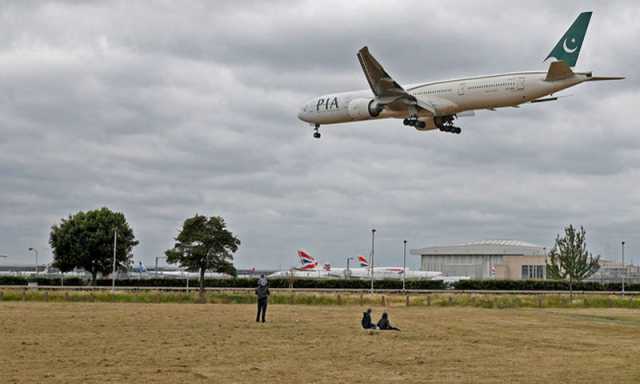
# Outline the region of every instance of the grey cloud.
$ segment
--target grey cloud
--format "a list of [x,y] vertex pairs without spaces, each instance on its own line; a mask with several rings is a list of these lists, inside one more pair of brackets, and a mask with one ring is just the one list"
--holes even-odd
[[[414,247],[487,238],[517,238],[549,245],[567,223],[586,225],[594,251],[614,258],[621,237],[627,239],[631,256],[637,253],[640,201],[635,192],[640,158],[640,138],[636,110],[639,84],[632,71],[640,53],[628,46],[640,33],[635,22],[640,9],[634,2],[599,3],[549,2],[534,4],[455,2],[444,8],[440,3],[410,2],[397,3],[261,2],[239,5],[234,2],[188,2],[155,4],[116,2],[9,2],[0,7],[0,87],[0,252],[15,255],[14,262],[30,262],[27,247],[36,246],[46,255],[49,227],[68,214],[105,205],[124,212],[141,242],[134,255],[149,264],[170,245],[183,219],[195,213],[222,214],[244,242],[236,257],[239,267],[287,267],[294,263],[295,248],[306,247],[324,260],[344,265],[345,257],[369,253],[371,228],[376,226],[378,259],[387,264],[399,262],[404,238]],[[544,57],[579,11],[595,10],[579,65],[602,75],[628,75],[622,83],[586,84],[567,92],[573,95],[557,102],[489,112],[461,120],[463,136],[418,132],[395,121],[376,121],[323,127],[323,140],[313,141],[310,128],[295,118],[300,103],[316,94],[367,88],[354,52],[365,44],[399,82],[406,83],[524,69],[545,70]]]

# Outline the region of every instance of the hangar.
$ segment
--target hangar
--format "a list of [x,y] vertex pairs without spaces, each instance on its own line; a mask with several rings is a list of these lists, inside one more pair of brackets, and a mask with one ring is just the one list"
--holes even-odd
[[410,254],[421,256],[421,270],[438,271],[448,276],[468,276],[473,279],[545,279],[546,248],[541,246],[522,241],[512,240],[485,240],[454,245],[434,246],[411,250]]

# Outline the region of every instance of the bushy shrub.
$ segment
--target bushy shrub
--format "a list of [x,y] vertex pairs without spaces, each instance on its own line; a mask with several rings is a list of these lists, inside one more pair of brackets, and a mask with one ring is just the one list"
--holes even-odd
[[[40,285],[53,286],[57,286],[61,285],[61,279],[57,278],[28,276],[0,276],[0,285],[26,285],[30,282],[36,282]],[[70,277],[64,279],[64,286],[81,286],[85,284],[83,280],[77,277]]]
[[[529,290],[552,291],[569,291],[569,282],[562,280],[460,280],[454,284],[455,289],[462,290]],[[578,291],[621,291],[621,283],[578,282],[573,282],[573,290]],[[626,284],[625,289],[631,291],[635,291],[640,290],[640,284]]]
[[[320,279],[298,279],[293,282],[294,288],[342,289],[366,289],[370,287],[370,281],[366,280]],[[186,279],[128,279],[116,281],[117,286],[138,287],[186,287]],[[205,279],[205,287],[242,288],[252,288],[257,286],[257,278],[241,278],[239,279]],[[406,289],[444,289],[445,287],[442,281],[420,280],[410,280],[406,282]],[[403,283],[399,280],[380,280],[375,282],[375,289],[393,289],[400,290]],[[269,279],[269,286],[273,288],[289,288],[290,284],[289,279]],[[98,279],[95,283],[99,286],[110,286],[112,283],[110,279]],[[199,279],[191,279],[189,283],[190,287],[197,288],[199,285]]]
[[[569,291],[568,281],[541,280],[462,280],[453,284],[453,288],[460,290],[522,290],[545,291]],[[371,281],[354,279],[349,280],[339,279],[296,279],[293,283],[293,288],[326,289],[368,289]],[[116,280],[116,285],[120,287],[186,287],[186,279],[155,278],[153,279],[128,279]],[[25,276],[0,276],[0,285],[26,285],[30,282],[36,282],[41,286],[61,286],[60,278]],[[248,288],[254,288],[257,284],[257,278],[239,278],[235,279],[205,279],[205,287]],[[621,290],[621,283],[577,282],[573,284],[574,291],[604,291],[615,292]],[[433,290],[438,290],[447,288],[442,281],[432,280],[407,280],[406,289]],[[402,280],[377,280],[374,285],[375,289],[401,290],[402,286]],[[77,277],[64,278],[64,286],[79,286],[88,285],[88,281]],[[278,279],[269,279],[270,288],[289,288],[290,280],[282,278]],[[111,286],[111,279],[98,279],[95,283],[99,286]],[[640,291],[640,284],[626,284],[625,289],[629,291]],[[189,286],[195,289],[199,286],[199,279],[190,279]]]

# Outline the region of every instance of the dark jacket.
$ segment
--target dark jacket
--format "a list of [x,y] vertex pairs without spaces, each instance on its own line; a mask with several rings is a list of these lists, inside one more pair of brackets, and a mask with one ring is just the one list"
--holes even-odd
[[258,283],[258,287],[255,290],[256,296],[257,294],[258,299],[266,299],[270,294],[269,288],[268,287],[268,283],[266,279],[259,279]]
[[399,330],[398,328],[391,326],[387,313],[383,313],[382,318],[378,321],[377,325],[380,330]]
[[371,317],[369,312],[364,312],[363,315],[363,317],[361,321],[362,327],[365,329],[369,329],[376,328],[375,324],[372,323]]

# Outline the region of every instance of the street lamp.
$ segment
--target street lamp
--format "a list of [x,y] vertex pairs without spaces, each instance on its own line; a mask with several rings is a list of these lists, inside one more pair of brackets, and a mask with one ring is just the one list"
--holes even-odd
[[626,268],[624,259],[624,255],[625,241],[623,241],[621,242],[622,250],[622,264],[623,268],[622,283],[622,295],[624,298],[625,290],[625,286]]
[[346,261],[347,261],[346,275],[344,276],[348,279],[349,279],[351,275],[350,266],[350,261],[355,259],[352,257],[347,257]]
[[544,274],[543,278],[546,279],[547,277],[547,254],[546,247],[543,247],[543,252],[545,259]]
[[154,272],[156,279],[158,276],[158,260],[161,258],[165,258],[166,260],[166,256],[156,256],[155,259],[155,267]]
[[35,256],[35,272],[37,276],[38,272],[38,253],[37,249],[33,248],[34,247],[29,247],[28,250],[34,252]]
[[376,229],[371,229],[372,236],[371,257],[371,263],[370,267],[371,275],[371,284],[370,293],[373,294],[374,286],[374,251],[375,235]]
[[402,283],[402,287],[403,293],[406,289],[405,290],[406,271],[406,254],[407,240],[404,240],[403,243],[404,243],[403,256],[403,272]]
[[114,228],[114,240],[113,255],[113,259],[112,280],[112,292],[116,291],[115,290],[115,284],[116,262],[117,232],[117,228]]

